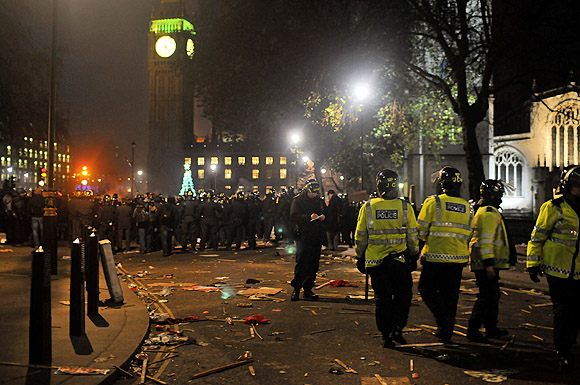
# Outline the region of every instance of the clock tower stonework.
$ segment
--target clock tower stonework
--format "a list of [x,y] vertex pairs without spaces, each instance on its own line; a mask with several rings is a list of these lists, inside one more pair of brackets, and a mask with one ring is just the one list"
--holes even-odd
[[186,13],[184,0],[161,0],[160,6],[152,11],[149,33],[148,52],[148,63],[150,82],[149,125],[149,141],[147,174],[149,191],[172,195],[176,195],[180,190],[184,159],[191,150],[194,140],[194,92],[192,60],[194,49],[195,30],[190,16]]

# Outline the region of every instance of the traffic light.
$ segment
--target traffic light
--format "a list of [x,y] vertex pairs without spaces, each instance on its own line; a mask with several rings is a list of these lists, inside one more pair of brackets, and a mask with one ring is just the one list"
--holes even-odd
[[38,176],[38,184],[41,188],[42,187],[45,185],[46,181],[47,171],[45,167],[43,167],[39,169]]

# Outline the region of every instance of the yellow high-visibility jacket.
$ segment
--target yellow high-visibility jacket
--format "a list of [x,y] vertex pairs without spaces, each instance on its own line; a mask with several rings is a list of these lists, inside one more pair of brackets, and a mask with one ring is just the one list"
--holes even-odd
[[401,254],[396,260],[405,262],[404,253],[410,256],[419,253],[416,219],[411,205],[403,199],[395,199],[387,200],[380,198],[374,198],[369,200],[360,208],[355,236],[355,245],[358,258],[365,258],[365,267],[377,267],[388,254]]
[[[580,268],[577,256],[578,250],[579,218],[573,208],[561,197],[546,202],[542,205],[527,247],[527,267],[540,266],[546,274],[562,278],[567,278],[573,273],[573,279],[580,279]],[[572,272],[573,259],[576,258],[574,272]]]
[[499,269],[509,269],[509,249],[507,233],[503,219],[497,208],[490,206],[484,206],[479,208],[474,218],[473,224],[474,230],[472,239],[470,243],[470,270],[482,270],[487,266],[493,266]]
[[445,194],[427,197],[418,216],[418,230],[419,238],[425,242],[421,255],[422,260],[430,262],[459,263],[467,263],[469,256],[468,244],[472,233],[472,212],[468,202],[461,198]]

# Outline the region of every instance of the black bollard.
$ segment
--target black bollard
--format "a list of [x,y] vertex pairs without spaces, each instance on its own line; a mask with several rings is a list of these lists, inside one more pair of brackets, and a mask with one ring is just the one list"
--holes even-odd
[[97,238],[95,232],[93,232],[87,237],[86,248],[86,268],[87,312],[88,316],[98,315],[99,293],[99,271],[98,248]]
[[40,365],[51,365],[52,354],[51,303],[51,284],[50,279],[51,265],[50,254],[43,252],[42,247],[33,252],[32,263],[31,292],[30,307],[29,340],[29,363]]
[[58,222],[56,205],[55,204],[55,200],[58,193],[53,191],[48,191],[43,193],[45,200],[45,205],[43,219],[43,235],[42,244],[44,249],[48,251],[51,257],[51,275],[57,275],[58,256],[57,249],[58,244],[57,233],[57,228]]
[[85,301],[83,269],[84,265],[83,261],[84,257],[84,244],[77,238],[73,243],[71,250],[71,269],[70,292],[69,334],[71,336],[83,336],[85,333]]

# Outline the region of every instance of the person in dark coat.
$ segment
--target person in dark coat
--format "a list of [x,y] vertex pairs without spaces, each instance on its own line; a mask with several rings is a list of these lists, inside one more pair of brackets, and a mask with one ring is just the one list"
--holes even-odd
[[327,249],[331,251],[335,251],[338,247],[339,237],[339,219],[341,212],[342,207],[340,199],[336,194],[334,190],[329,190],[328,193],[329,200],[328,202],[327,213],[325,222],[326,226],[327,244]]
[[43,198],[41,189],[37,188],[34,192],[32,196],[28,201],[28,212],[31,219],[31,228],[32,232],[33,246],[35,250],[41,246],[43,231],[44,198]]
[[217,252],[218,246],[217,230],[218,224],[218,220],[221,215],[222,208],[214,200],[214,195],[212,191],[210,191],[204,194],[200,208],[201,227],[202,233],[200,244],[200,251],[205,250],[206,244],[209,243],[209,247],[213,247]]
[[259,197],[257,193],[251,193],[247,200],[248,206],[248,218],[246,230],[246,234],[248,241],[248,247],[253,250],[256,249],[256,235],[260,233],[258,233],[259,222],[261,217],[261,211],[262,207],[259,201]]
[[319,298],[312,291],[319,266],[320,255],[323,239],[325,235],[325,220],[326,206],[320,196],[320,185],[314,178],[307,181],[304,191],[297,197],[293,200],[291,208],[291,217],[298,227],[298,234],[296,256],[296,264],[294,272],[294,278],[291,282],[293,290],[290,300],[295,301],[299,300],[300,289],[304,289],[303,299],[314,300]]
[[182,237],[180,242],[182,246],[182,252],[186,253],[188,249],[187,245],[190,244],[191,252],[196,250],[197,239],[199,235],[199,202],[194,198],[193,194],[190,190],[186,196],[185,200],[181,205],[181,233]]
[[[117,208],[117,218],[116,222],[117,238],[117,243],[118,251],[125,251],[130,249],[130,233],[132,221],[132,215],[133,209],[124,200]],[[125,239],[125,247],[123,247],[123,239]]]

